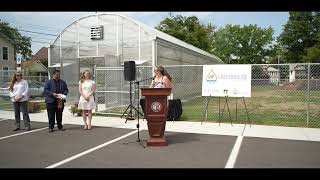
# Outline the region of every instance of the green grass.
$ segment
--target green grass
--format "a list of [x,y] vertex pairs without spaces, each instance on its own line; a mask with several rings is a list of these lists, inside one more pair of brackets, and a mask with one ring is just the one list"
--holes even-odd
[[12,102],[8,100],[4,100],[0,99],[0,108],[1,110],[5,110],[9,111],[13,110],[13,106]]
[[[0,100],[0,109],[3,110],[7,111],[11,111],[15,110],[13,108],[13,102],[12,102],[8,100]],[[39,103],[40,107],[40,110],[44,110],[46,109],[46,105],[45,102],[41,102]]]
[[[271,87],[270,86],[266,87],[252,87],[252,98],[245,98],[245,102],[247,107],[250,123],[253,124],[281,126],[298,127],[305,127],[320,128],[320,91],[310,91],[310,102],[309,121],[307,124],[307,95],[306,91],[294,91],[284,90],[277,86]],[[192,97],[182,103],[183,112],[179,120],[182,121],[196,121],[219,122],[219,97],[212,97],[209,102],[207,120],[204,116],[206,105],[206,97]],[[232,123],[249,123],[247,118],[244,104],[242,98],[232,98],[228,98],[228,104],[231,116]],[[227,106],[226,105],[223,115],[220,120],[223,123],[231,123],[229,117]],[[105,112],[117,112],[122,114],[125,110],[126,106],[122,108],[118,108],[110,109]],[[221,115],[225,102],[225,98],[221,97],[220,100],[220,107]]]
[[[320,91],[310,91],[310,103],[309,122],[308,126],[306,121],[307,117],[307,96],[305,92],[297,91],[287,91],[274,88],[256,88],[252,90],[252,98],[245,98],[245,100],[248,112],[249,118],[252,124],[299,127],[311,127],[320,128],[320,99],[319,101]],[[205,107],[205,97],[197,97],[189,100],[183,103],[183,113],[180,120],[189,121],[219,122],[219,101],[217,97],[211,98],[208,107],[208,119],[203,119]],[[245,108],[241,97],[237,99],[237,113],[236,110],[236,102],[235,98],[228,98],[228,102],[232,123],[248,123]],[[230,123],[229,114],[226,106],[220,122],[225,122]],[[220,97],[220,109],[222,114],[223,107],[225,103],[225,98]],[[237,114],[237,121],[236,118],[236,112]]]

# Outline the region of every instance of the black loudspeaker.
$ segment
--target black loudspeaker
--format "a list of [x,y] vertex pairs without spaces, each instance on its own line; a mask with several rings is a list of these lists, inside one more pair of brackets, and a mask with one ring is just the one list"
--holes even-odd
[[136,70],[135,61],[124,61],[124,79],[128,81],[132,81],[136,80]]

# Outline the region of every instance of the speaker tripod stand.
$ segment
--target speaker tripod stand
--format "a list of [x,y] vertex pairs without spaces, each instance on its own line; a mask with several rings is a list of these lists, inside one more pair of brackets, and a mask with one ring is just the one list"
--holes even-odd
[[140,129],[139,114],[141,114],[139,111],[139,98],[140,100],[139,93],[140,95],[139,88],[140,88],[139,85],[140,82],[145,81],[143,80],[141,81],[136,81],[135,83],[137,84],[138,88],[138,95],[137,99],[138,99],[137,103],[138,111],[137,109],[138,115],[138,119],[137,124],[136,126],[138,130],[137,133],[138,134],[137,139],[136,141],[122,143],[125,144],[133,143],[138,142],[143,148],[147,148],[142,144],[142,141],[147,141],[145,140],[141,140],[140,137]]
[[[132,100],[132,84],[133,84],[130,80],[129,93],[129,99],[130,103],[127,107],[125,111],[123,113],[121,117],[122,119],[125,113],[127,113],[127,114],[126,120],[125,122],[126,124],[127,120],[133,120],[135,119],[132,114],[132,110],[133,108],[136,112],[141,114],[142,115],[133,105]],[[127,112],[129,110],[128,114]]]

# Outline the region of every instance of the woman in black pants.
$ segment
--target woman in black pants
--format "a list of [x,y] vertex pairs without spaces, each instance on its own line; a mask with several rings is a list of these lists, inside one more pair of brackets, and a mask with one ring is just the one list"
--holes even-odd
[[31,129],[30,120],[28,112],[28,82],[22,78],[22,73],[20,72],[15,72],[10,83],[9,92],[11,100],[13,103],[15,115],[15,123],[16,127],[14,131],[20,130],[20,111],[21,113],[22,111],[25,128],[25,130],[30,131]]

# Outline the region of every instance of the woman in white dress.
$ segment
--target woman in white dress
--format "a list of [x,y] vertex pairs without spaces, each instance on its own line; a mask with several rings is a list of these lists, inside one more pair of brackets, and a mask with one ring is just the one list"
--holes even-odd
[[91,126],[92,114],[92,110],[95,109],[96,105],[93,96],[93,94],[95,90],[95,82],[89,78],[91,78],[91,73],[87,70],[85,70],[85,71],[81,73],[81,75],[79,83],[79,89],[80,97],[78,105],[78,109],[81,109],[82,111],[82,115],[84,122],[84,129],[86,130],[88,129],[89,131],[92,127]]

